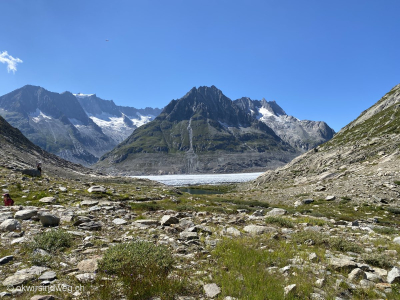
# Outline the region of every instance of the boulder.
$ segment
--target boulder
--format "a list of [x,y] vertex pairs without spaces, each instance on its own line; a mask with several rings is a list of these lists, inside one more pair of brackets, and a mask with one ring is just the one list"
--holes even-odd
[[48,213],[44,213],[39,215],[40,222],[41,222],[43,226],[58,226],[60,222],[60,218],[52,214]]
[[37,214],[37,210],[25,209],[27,210],[21,210],[16,212],[14,218],[15,216],[15,219],[27,220],[31,218]]
[[42,203],[47,203],[49,204],[54,203],[56,202],[56,198],[54,197],[46,197],[42,198],[38,201]]
[[396,267],[394,267],[388,272],[387,277],[387,282],[391,284],[396,283],[400,283],[400,268]]
[[21,225],[19,221],[14,219],[8,219],[4,221],[0,224],[0,231],[20,231],[21,229]]
[[274,228],[272,227],[263,226],[259,225],[248,225],[243,228],[244,231],[249,233],[253,235],[257,235],[269,232],[274,232],[278,231]]
[[20,172],[22,172],[22,174],[27,175],[33,177],[41,177],[41,172],[36,169],[24,169]]
[[268,216],[281,216],[287,214],[287,211],[283,209],[279,208],[275,208],[265,214]]
[[179,223],[179,219],[173,216],[169,215],[164,215],[160,221],[161,225],[164,226],[169,226],[173,224],[177,224]]

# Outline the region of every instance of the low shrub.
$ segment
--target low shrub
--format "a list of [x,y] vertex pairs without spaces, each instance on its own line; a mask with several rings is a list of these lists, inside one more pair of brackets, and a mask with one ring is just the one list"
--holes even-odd
[[[103,258],[99,262],[99,271],[106,275],[112,276],[116,275],[119,280],[122,284],[125,296],[129,299],[149,299],[156,296],[166,299],[174,299],[175,293],[183,294],[188,293],[187,284],[183,276],[170,276],[174,264],[174,260],[169,249],[163,246],[157,246],[150,242],[142,241],[135,241],[133,242],[119,244],[108,249],[104,254]],[[109,299],[113,294],[114,287],[108,289],[108,292],[102,291],[102,295],[104,295],[104,299]]]
[[374,253],[370,254],[366,254],[362,256],[362,257],[365,262],[366,263],[373,266],[381,268],[389,268],[394,266],[394,263],[393,263],[388,255],[381,253]]
[[55,253],[71,247],[73,243],[73,238],[71,234],[64,230],[60,229],[52,229],[42,233],[35,236],[33,241],[28,245],[32,249],[38,249],[36,248],[42,249],[51,253]]

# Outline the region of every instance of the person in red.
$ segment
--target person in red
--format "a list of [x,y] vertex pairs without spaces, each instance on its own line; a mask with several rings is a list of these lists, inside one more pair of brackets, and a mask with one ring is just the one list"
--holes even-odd
[[3,193],[4,201],[4,206],[12,206],[14,205],[14,201],[13,201],[8,193],[4,194]]

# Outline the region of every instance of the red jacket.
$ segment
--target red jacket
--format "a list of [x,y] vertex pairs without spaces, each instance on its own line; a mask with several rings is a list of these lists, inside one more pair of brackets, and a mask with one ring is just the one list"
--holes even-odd
[[14,205],[14,201],[10,198],[4,200],[4,205],[7,206],[13,206]]

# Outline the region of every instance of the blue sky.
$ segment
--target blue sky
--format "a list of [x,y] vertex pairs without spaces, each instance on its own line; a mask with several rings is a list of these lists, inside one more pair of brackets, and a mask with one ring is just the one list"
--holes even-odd
[[2,15],[0,19],[0,96],[27,84],[38,85],[55,92],[92,93],[121,105],[137,107],[164,107],[171,100],[181,97],[194,86],[214,85],[232,100],[245,96],[255,99],[275,100],[288,113],[300,119],[323,120],[337,131],[378,100],[395,85],[400,83],[399,35],[400,25],[400,1],[338,0],[333,1],[309,0],[262,0],[258,1],[216,0],[145,0],[139,1],[63,0],[0,0]]

